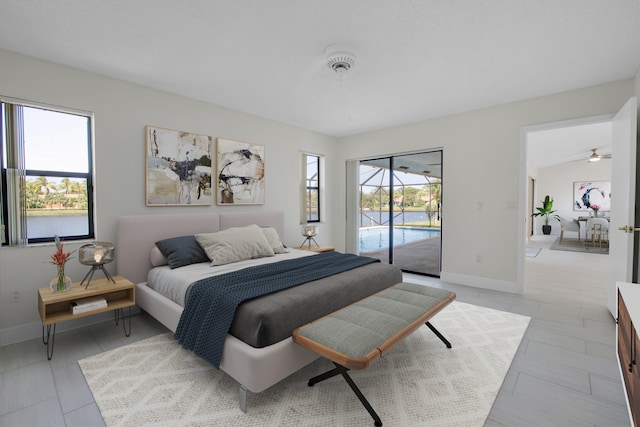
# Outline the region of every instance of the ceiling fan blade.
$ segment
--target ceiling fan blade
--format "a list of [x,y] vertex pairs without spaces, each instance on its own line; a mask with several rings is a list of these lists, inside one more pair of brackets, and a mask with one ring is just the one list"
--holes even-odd
[[586,159],[590,162],[594,162],[603,159],[611,159],[611,154],[598,154],[597,152],[597,148],[595,148],[591,150],[592,152],[590,156]]

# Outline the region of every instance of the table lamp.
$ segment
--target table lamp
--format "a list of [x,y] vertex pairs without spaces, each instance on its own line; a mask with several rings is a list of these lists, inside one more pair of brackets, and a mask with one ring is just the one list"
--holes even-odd
[[306,237],[301,246],[307,244],[310,249],[312,240],[316,247],[320,247],[319,246],[314,238],[318,233],[317,226],[310,224],[306,224],[301,226],[301,234]]
[[97,270],[102,270],[108,280],[115,283],[115,281],[104,267],[104,265],[113,261],[115,248],[112,243],[104,242],[93,242],[95,243],[85,244],[79,248],[79,262],[84,265],[90,265],[91,269],[85,276],[80,284],[81,285],[89,278],[84,289],[87,289],[94,273]]

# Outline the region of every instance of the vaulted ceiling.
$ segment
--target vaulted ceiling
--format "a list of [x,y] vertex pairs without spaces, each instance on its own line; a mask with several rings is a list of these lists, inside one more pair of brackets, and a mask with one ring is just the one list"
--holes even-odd
[[[241,0],[0,0],[0,48],[13,51],[182,95],[338,137],[633,77],[640,65],[640,2],[636,0],[495,0],[491,1],[401,0]],[[326,47],[341,42],[355,57],[355,65],[341,78],[326,65]]]

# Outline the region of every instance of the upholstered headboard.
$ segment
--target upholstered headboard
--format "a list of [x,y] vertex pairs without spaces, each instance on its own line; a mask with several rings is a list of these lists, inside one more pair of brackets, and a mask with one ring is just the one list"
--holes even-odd
[[209,232],[216,232],[227,228],[254,224],[273,227],[277,230],[280,237],[284,242],[284,213],[280,211],[233,212],[200,214],[148,215],[124,216],[119,218],[115,245],[116,251],[117,274],[125,277],[135,283],[146,282],[148,272],[152,267],[150,259],[150,252],[156,241],[172,237]]

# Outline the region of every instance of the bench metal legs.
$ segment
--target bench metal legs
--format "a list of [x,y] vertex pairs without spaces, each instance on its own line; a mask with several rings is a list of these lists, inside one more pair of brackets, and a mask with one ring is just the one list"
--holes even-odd
[[[382,421],[368,401],[348,374],[349,369],[334,362],[335,368],[312,378],[308,382],[308,386],[313,386],[320,382],[338,375],[341,375],[349,385],[360,401],[374,420],[374,425],[378,427],[382,425]],[[429,322],[425,322],[426,326],[445,344],[447,348],[452,348],[451,343]]]
[[348,374],[349,369],[333,362],[336,367],[333,369],[310,379],[307,386],[312,386],[319,382],[333,377],[339,374],[344,378],[358,398],[374,420],[375,426],[382,426],[382,422],[377,414],[370,404]]
[[450,342],[429,322],[425,322],[426,326],[445,344],[447,348],[452,348],[452,346]]

